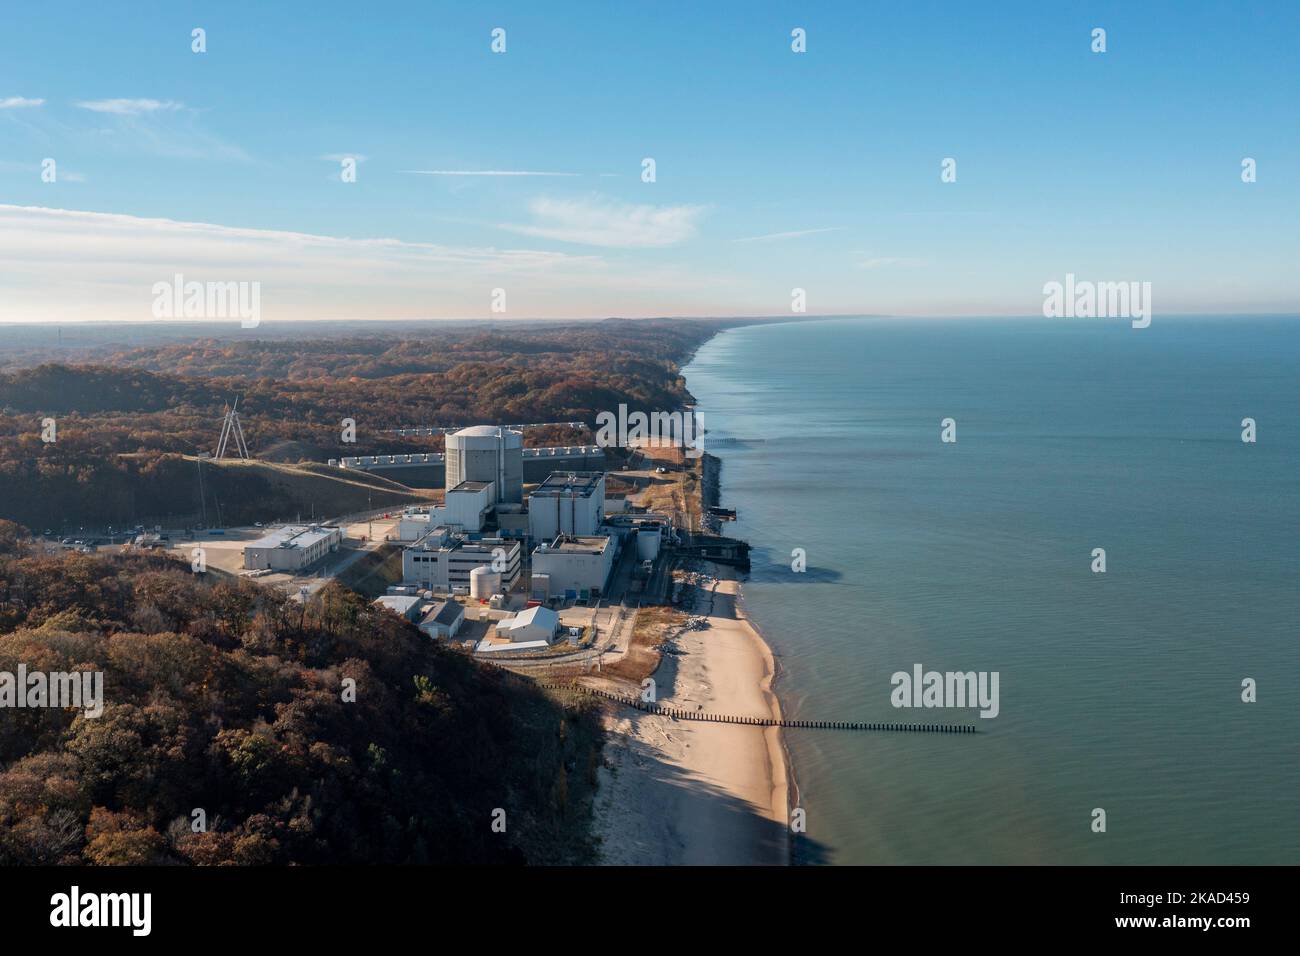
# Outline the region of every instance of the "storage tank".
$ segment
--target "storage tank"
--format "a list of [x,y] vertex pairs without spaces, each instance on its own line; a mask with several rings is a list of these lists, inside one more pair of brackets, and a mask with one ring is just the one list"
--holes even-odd
[[445,487],[451,489],[465,481],[492,481],[495,486],[495,500],[499,502],[520,503],[523,497],[522,432],[496,426],[481,425],[469,427],[448,435],[445,442]]
[[661,532],[659,528],[649,528],[643,527],[638,530],[636,537],[637,557],[638,561],[653,561],[659,553],[661,541]]
[[469,594],[472,599],[480,600],[489,598],[494,594],[501,591],[501,574],[492,570],[488,565],[473,568],[469,573],[470,590]]

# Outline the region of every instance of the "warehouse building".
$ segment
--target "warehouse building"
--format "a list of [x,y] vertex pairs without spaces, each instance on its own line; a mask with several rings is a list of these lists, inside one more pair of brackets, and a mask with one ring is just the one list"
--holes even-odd
[[506,638],[513,644],[541,642],[545,644],[551,643],[559,629],[559,618],[557,612],[543,606],[533,606],[512,617],[498,622],[495,628],[495,633],[498,638]]
[[243,550],[244,568],[248,570],[268,570],[288,572],[296,572],[312,564],[329,553],[336,551],[342,542],[342,530],[336,527],[310,526],[288,526],[272,531],[263,537],[247,544]]
[[493,483],[494,502],[523,502],[522,432],[496,426],[481,425],[462,429],[447,436],[445,440],[445,487],[454,488],[468,481]]
[[547,596],[572,600],[577,598],[588,599],[598,597],[605,592],[614,564],[617,548],[615,539],[608,536],[571,536],[559,535],[550,542],[541,544],[532,554],[532,568],[534,591],[544,580]]
[[605,494],[605,476],[603,472],[552,472],[532,493],[529,500],[529,535],[535,541],[550,542],[558,535],[585,536],[595,535],[602,523]]
[[454,593],[456,588],[464,588],[463,594],[469,594],[471,572],[476,568],[485,566],[499,573],[501,591],[509,591],[520,576],[522,549],[519,542],[500,538],[484,538],[473,540],[463,535],[453,534],[449,528],[441,526],[432,530],[403,551],[403,582],[443,594]]
[[464,611],[462,606],[455,601],[437,602],[431,606],[419,624],[419,629],[430,637],[448,639],[456,635],[464,621]]

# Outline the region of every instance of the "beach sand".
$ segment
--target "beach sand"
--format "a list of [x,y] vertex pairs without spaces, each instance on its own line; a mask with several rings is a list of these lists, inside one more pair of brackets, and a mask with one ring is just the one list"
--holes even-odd
[[[601,837],[603,862],[614,864],[786,864],[789,860],[787,763],[779,728],[685,721],[618,708],[608,718],[609,733],[596,803],[595,831]],[[780,717],[779,704],[771,689],[775,663],[770,650],[738,608],[738,583],[730,569],[717,568],[718,582],[711,599],[707,592],[698,595],[695,614],[708,615],[709,627],[681,633],[671,644],[654,676],[658,702],[672,707],[735,715]]]

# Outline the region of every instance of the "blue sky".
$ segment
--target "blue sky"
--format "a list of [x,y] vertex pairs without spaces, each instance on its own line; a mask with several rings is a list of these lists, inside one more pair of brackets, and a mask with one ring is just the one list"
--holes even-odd
[[[1032,314],[1041,308],[1043,283],[1071,272],[1086,279],[1152,281],[1156,312],[1300,311],[1300,70],[1300,5],[1293,3],[686,3],[82,3],[55,13],[29,5],[9,9],[0,42],[0,310],[5,321],[147,317],[149,285],[180,271],[188,278],[261,281],[267,314],[284,318],[474,317],[488,314],[491,288],[507,289],[508,317],[789,313],[792,288],[806,289],[808,313]],[[342,183],[337,156],[361,156],[356,183]],[[428,175],[418,171],[562,173],[566,175]],[[1241,183],[1242,157],[1258,161],[1258,182]],[[1092,28],[1107,29],[1107,53],[1090,52]],[[208,53],[191,53],[192,28],[206,29]],[[940,162],[957,159],[957,182],[940,182]],[[807,53],[792,53],[790,31],[807,30]],[[491,30],[506,29],[506,53],[491,53]],[[641,182],[642,158],[655,158],[657,182]],[[41,182],[43,159],[57,160],[57,182]]]

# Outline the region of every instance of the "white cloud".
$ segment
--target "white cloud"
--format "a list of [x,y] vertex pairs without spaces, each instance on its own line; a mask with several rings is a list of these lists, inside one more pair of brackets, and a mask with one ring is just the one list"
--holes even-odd
[[842,231],[846,227],[828,227],[794,231],[773,233],[756,236],[734,239],[733,242],[741,243],[770,241],[838,231]]
[[909,257],[886,256],[870,258],[860,261],[855,268],[870,270],[894,266],[901,267],[913,267],[927,265],[927,261],[919,258]]
[[577,199],[538,198],[529,205],[536,222],[529,224],[503,224],[499,227],[519,234],[574,243],[616,248],[669,246],[691,238],[695,233],[697,218],[705,211],[703,207],[690,205],[662,206],[631,204],[595,197]]
[[408,174],[435,176],[464,177],[476,176],[485,177],[576,177],[583,174],[571,172],[558,172],[515,170],[401,170],[400,172]]
[[175,111],[181,109],[183,104],[172,101],[162,101],[144,98],[138,99],[118,98],[89,101],[78,101],[75,105],[81,108],[100,113],[119,115],[138,115],[163,111]]
[[32,99],[19,96],[14,96],[0,99],[0,109],[30,108],[42,106],[46,101],[42,98],[38,98]]
[[736,281],[689,267],[645,262],[610,264],[599,255],[498,247],[461,247],[388,238],[351,238],[51,208],[0,205],[0,321],[151,320],[152,286],[179,273],[194,281],[255,281],[261,283],[263,316],[267,321],[313,319],[488,318],[492,288],[507,289],[509,311],[499,318],[690,314],[719,309],[742,289]]

